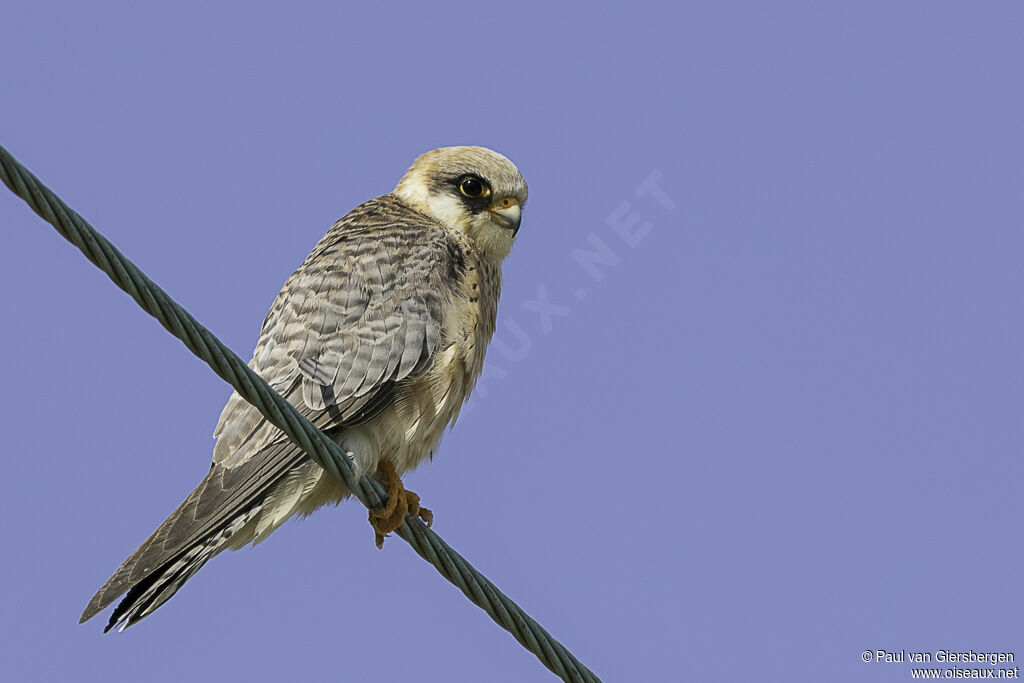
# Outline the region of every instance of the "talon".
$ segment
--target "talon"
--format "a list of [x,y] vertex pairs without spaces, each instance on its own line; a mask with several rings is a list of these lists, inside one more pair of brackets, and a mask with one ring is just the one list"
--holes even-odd
[[388,501],[384,506],[369,511],[368,519],[375,532],[375,543],[378,549],[382,548],[385,538],[402,524],[407,516],[418,517],[430,528],[433,520],[433,512],[419,505],[420,497],[415,493],[405,489],[400,478],[389,460],[382,460],[378,467],[376,475],[380,482],[387,487]]
[[417,512],[417,516],[423,521],[428,529],[432,526],[433,518],[433,514],[431,510],[427,508],[420,507]]

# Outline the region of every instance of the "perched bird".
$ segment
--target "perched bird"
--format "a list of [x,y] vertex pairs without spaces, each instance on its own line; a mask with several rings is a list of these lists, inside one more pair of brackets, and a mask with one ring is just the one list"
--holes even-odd
[[[400,478],[433,452],[445,428],[453,423],[479,376],[494,328],[501,281],[501,265],[518,231],[528,188],[518,169],[506,157],[483,147],[448,147],[420,155],[392,192],[359,205],[336,223],[284,285],[265,319],[250,367],[344,449],[353,462],[356,477],[373,473],[389,489],[389,508],[369,512],[377,545],[412,512],[429,523],[433,517],[415,494],[404,489]],[[169,518],[121,565],[88,604],[81,618],[82,623],[128,592],[114,610],[105,631],[119,625],[121,631],[155,611],[210,559],[223,550],[261,541],[293,515],[306,515],[326,504],[335,504],[351,494],[345,486],[320,468],[236,392],[229,399],[216,426],[212,466],[205,478]]]

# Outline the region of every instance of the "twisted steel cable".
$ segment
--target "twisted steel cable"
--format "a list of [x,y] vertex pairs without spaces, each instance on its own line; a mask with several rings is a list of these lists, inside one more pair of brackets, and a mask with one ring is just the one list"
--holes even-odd
[[[348,457],[340,447],[314,426],[222,342],[168,295],[88,223],[14,158],[4,147],[0,146],[0,178],[11,191],[23,200],[66,239],[80,249],[84,255],[194,354],[204,361],[267,419],[330,474],[343,482],[365,506],[372,509],[384,505],[388,499],[385,488],[371,476],[364,476],[357,481]],[[522,646],[537,656],[542,664],[565,681],[592,683],[600,680],[567,649],[434,532],[415,517],[406,519],[396,533],[499,625],[511,633]]]

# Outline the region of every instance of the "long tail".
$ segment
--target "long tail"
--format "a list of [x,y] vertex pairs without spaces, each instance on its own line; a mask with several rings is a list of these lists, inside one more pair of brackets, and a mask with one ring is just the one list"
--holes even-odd
[[[81,616],[81,622],[85,622],[125,593],[125,597],[115,609],[106,630],[119,625],[122,630],[150,614],[166,601],[209,560],[225,549],[237,549],[248,542],[262,539],[293,513],[302,496],[293,493],[294,486],[281,489],[279,484],[294,481],[309,484],[301,475],[309,471],[318,471],[299,449],[286,442],[270,444],[255,456],[233,468],[214,465],[196,489],[116,571],[92,598]],[[289,493],[287,500],[281,501],[282,493]]]
[[[224,550],[234,545],[230,541],[235,534],[259,514],[261,506],[257,505],[233,519],[224,527],[182,551],[146,576],[143,580],[133,586],[118,604],[104,629],[105,633],[116,627],[122,631],[150,614],[168,600],[209,560]],[[87,609],[82,618],[83,622],[92,616]]]

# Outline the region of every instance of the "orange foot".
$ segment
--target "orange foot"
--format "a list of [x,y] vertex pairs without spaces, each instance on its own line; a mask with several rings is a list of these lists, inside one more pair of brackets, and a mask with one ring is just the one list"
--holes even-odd
[[434,517],[430,510],[419,505],[420,498],[416,493],[406,490],[392,463],[384,458],[378,465],[376,477],[387,489],[388,501],[383,507],[369,510],[369,521],[375,532],[375,542],[378,549],[382,548],[385,536],[399,527],[407,516],[419,517],[430,528]]

